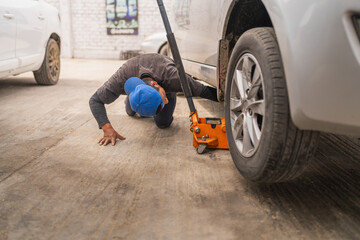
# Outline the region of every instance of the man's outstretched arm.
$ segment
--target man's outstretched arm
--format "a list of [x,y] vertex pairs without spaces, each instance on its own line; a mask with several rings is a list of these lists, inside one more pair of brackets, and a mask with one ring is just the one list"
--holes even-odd
[[99,140],[99,144],[102,145],[106,146],[106,145],[111,142],[114,146],[116,142],[116,139],[125,140],[125,138],[118,134],[113,128],[107,116],[106,110],[104,104],[100,99],[97,93],[96,93],[90,98],[89,102],[90,108],[94,117],[96,120],[99,126],[103,131],[104,132],[104,136]]

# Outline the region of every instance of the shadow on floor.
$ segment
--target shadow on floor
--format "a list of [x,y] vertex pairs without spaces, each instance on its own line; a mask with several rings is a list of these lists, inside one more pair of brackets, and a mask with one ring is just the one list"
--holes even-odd
[[360,239],[360,148],[359,139],[348,137],[329,134],[321,134],[317,151],[306,173],[300,178],[292,182],[272,184],[252,184],[250,188],[254,197],[259,199],[260,203],[266,204],[270,208],[273,215],[279,214],[292,223],[298,228],[314,233],[319,233],[321,237],[325,233],[337,239]]
[[31,87],[38,86],[34,78],[28,77],[24,77],[20,78],[8,78],[0,79],[0,89],[4,88],[13,87],[11,88],[22,87]]

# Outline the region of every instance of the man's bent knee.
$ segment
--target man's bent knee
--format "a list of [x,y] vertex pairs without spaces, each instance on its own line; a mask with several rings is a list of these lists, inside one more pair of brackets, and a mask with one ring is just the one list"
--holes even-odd
[[168,123],[163,124],[165,123],[161,123],[155,122],[156,126],[161,129],[165,129],[169,127],[170,127],[170,126],[172,122]]
[[156,117],[154,120],[154,121],[158,128],[163,129],[170,127],[171,123],[172,123],[174,118],[172,116],[171,119],[168,121],[157,121]]

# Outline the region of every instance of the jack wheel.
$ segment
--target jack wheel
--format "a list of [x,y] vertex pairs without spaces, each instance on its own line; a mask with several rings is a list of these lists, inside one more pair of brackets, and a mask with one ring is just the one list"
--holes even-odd
[[198,154],[202,154],[205,153],[205,152],[207,148],[207,144],[203,143],[200,143],[198,148],[196,150]]

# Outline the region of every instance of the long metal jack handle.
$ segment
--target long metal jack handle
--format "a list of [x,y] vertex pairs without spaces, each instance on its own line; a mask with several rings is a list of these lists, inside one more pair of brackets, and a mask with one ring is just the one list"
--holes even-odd
[[168,19],[165,7],[162,0],[157,0],[157,1],[164,25],[166,30],[168,42],[170,46],[171,51],[174,58],[175,64],[178,70],[178,72],[182,89],[187,100],[190,110],[191,113],[195,113],[196,111],[192,97],[192,95],[189,84],[187,80],[185,72],[177,44]]

